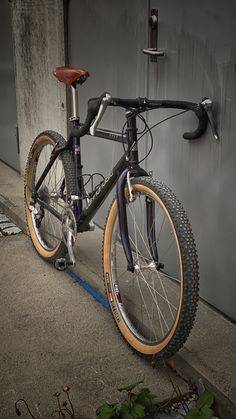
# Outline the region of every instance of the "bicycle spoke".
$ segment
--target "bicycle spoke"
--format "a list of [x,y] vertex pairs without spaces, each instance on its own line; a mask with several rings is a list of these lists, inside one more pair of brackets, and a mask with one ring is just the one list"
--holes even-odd
[[[142,272],[140,271],[142,277],[144,281],[147,286],[148,290],[149,290],[152,297],[154,297],[153,290],[155,294],[156,290],[152,287],[148,283],[145,278]],[[168,326],[166,322],[165,318],[157,302],[156,301],[156,305],[157,309],[159,312],[161,316],[162,317],[168,331]],[[162,297],[159,293],[158,294]],[[155,297],[154,300],[155,302]]]
[[[144,238],[136,222],[135,226],[136,225],[138,231],[143,243],[144,244],[146,249],[148,252],[150,256],[151,257],[152,257],[148,246],[146,243]],[[130,207],[129,209],[130,213],[133,219],[134,219],[133,212],[132,214]]]
[[[160,298],[167,302],[168,302],[168,298],[165,297],[157,291],[154,287],[149,284],[148,283],[141,270],[140,272],[141,274],[145,283],[149,289],[151,289],[155,294],[159,295]],[[170,305],[176,310],[177,310],[177,306],[176,308],[172,303],[169,302]]]
[[151,330],[153,330],[153,324],[150,317],[149,312],[147,308],[147,306],[144,299],[143,294],[141,290],[140,284],[138,278],[138,274],[137,276],[137,280],[138,286],[142,300],[147,314],[149,321],[150,322]]
[[174,320],[174,317],[173,312],[171,308],[171,304],[172,305],[169,301],[167,297],[167,295],[165,289],[163,285],[163,281],[162,281],[161,276],[158,271],[157,275],[160,281],[162,289],[164,294],[170,310],[173,320]]
[[[62,228],[61,221],[45,206],[40,206],[36,198],[36,203],[32,205],[36,211],[30,209],[32,218],[34,219],[34,225],[41,244],[45,243],[46,249],[54,249],[62,240]],[[41,185],[38,192],[40,199],[61,215],[65,209],[67,204],[61,197],[61,191],[60,189],[65,177],[63,164],[61,159],[57,158],[54,162],[51,168],[50,168]],[[35,191],[35,185],[41,176],[51,157],[53,148],[52,144],[46,142],[39,148],[33,163],[31,180],[28,197]],[[66,194],[66,183],[62,195]],[[29,201],[27,205],[29,206]]]

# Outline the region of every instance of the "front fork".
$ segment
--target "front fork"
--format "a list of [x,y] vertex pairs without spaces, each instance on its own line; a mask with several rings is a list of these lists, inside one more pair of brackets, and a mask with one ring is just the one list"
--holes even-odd
[[128,167],[122,173],[119,178],[117,184],[116,193],[117,195],[118,213],[119,224],[121,240],[128,265],[127,266],[127,270],[134,272],[134,266],[129,237],[128,232],[126,205],[125,188],[127,181]]
[[[129,170],[127,167],[122,173],[119,178],[117,184],[116,192],[117,196],[118,212],[119,225],[121,240],[124,251],[127,261],[127,270],[133,272],[135,270],[129,237],[129,236],[126,207],[126,200],[128,199],[133,200],[130,193]],[[159,269],[163,266],[159,262],[157,247],[155,228],[155,202],[150,198],[146,197],[145,201],[146,203],[146,220],[148,243],[150,253],[154,263],[155,263],[156,269]],[[125,197],[125,188],[128,183],[128,186],[130,197]],[[140,168],[141,172],[137,175],[147,175],[147,173]]]

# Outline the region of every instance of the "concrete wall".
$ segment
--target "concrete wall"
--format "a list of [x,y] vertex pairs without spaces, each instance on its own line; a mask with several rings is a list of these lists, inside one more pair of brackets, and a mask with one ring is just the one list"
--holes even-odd
[[58,82],[52,74],[53,67],[65,65],[64,30],[63,5],[63,0],[12,0],[12,12],[13,34],[15,53],[16,81],[17,117],[19,127],[20,149],[20,164],[21,172],[25,171],[24,170],[28,152],[33,140],[41,130],[51,129],[55,130],[65,135],[66,131],[66,90],[64,85]]
[[17,170],[19,170],[19,157],[17,139],[17,126],[16,105],[15,84],[14,61],[11,16],[11,5],[8,0],[2,0],[1,4],[0,21],[0,86],[0,124],[1,128],[0,133],[0,160]]

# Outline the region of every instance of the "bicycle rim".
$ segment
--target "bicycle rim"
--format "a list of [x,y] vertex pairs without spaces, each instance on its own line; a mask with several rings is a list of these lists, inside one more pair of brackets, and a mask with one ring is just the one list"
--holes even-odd
[[[51,138],[45,135],[41,135],[35,140],[30,153],[25,180],[25,206],[27,222],[29,230],[33,243],[40,255],[46,258],[50,258],[57,254],[60,248],[65,247],[62,241],[62,235],[61,220],[57,218],[54,214],[34,200],[32,194],[35,190],[35,186],[50,159],[53,150],[57,143]],[[68,192],[64,163],[62,158],[57,158],[53,164],[38,191],[38,197],[59,214],[63,214],[67,204]]]

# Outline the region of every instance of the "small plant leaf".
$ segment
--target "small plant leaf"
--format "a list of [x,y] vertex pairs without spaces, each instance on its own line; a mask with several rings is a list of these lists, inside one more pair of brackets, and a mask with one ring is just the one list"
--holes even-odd
[[157,397],[156,395],[152,394],[149,388],[142,388],[136,396],[136,402],[143,403],[147,402],[148,399],[148,401],[152,400]]
[[196,407],[192,407],[194,408],[191,408],[191,410],[189,410],[185,417],[185,419],[202,419],[202,415],[201,417],[200,414],[199,410]]
[[202,418],[205,419],[211,419],[214,413],[212,409],[211,410],[208,406],[204,405],[206,406],[203,406],[201,410],[202,410]]
[[119,413],[121,413],[121,418],[124,419],[135,419],[144,418],[145,416],[145,408],[143,405],[136,403],[132,403],[131,401],[125,400],[122,404],[120,408]]
[[142,388],[139,392],[139,396],[142,397],[148,397],[150,393],[151,393],[149,388]]
[[123,391],[131,392],[134,388],[138,387],[138,385],[143,383],[144,381],[142,380],[140,381],[139,381],[128,386],[120,388],[118,388],[118,391],[122,392]]
[[211,419],[214,413],[212,409],[205,405],[200,409],[198,407],[194,407],[189,411],[185,417],[185,419]]
[[108,419],[112,418],[115,414],[116,412],[116,408],[117,404],[111,404],[105,403],[96,410],[96,414],[99,419]]
[[210,390],[206,390],[199,398],[196,403],[196,405],[200,410],[203,406],[207,406],[209,408],[211,407],[214,401],[214,397]]
[[145,407],[143,405],[136,403],[133,406],[132,412],[133,418],[137,419],[140,418],[144,418],[145,416]]
[[132,408],[132,402],[131,402],[128,400],[124,400],[121,404],[120,409],[119,407],[119,412],[123,414],[125,414],[127,412],[129,413]]

